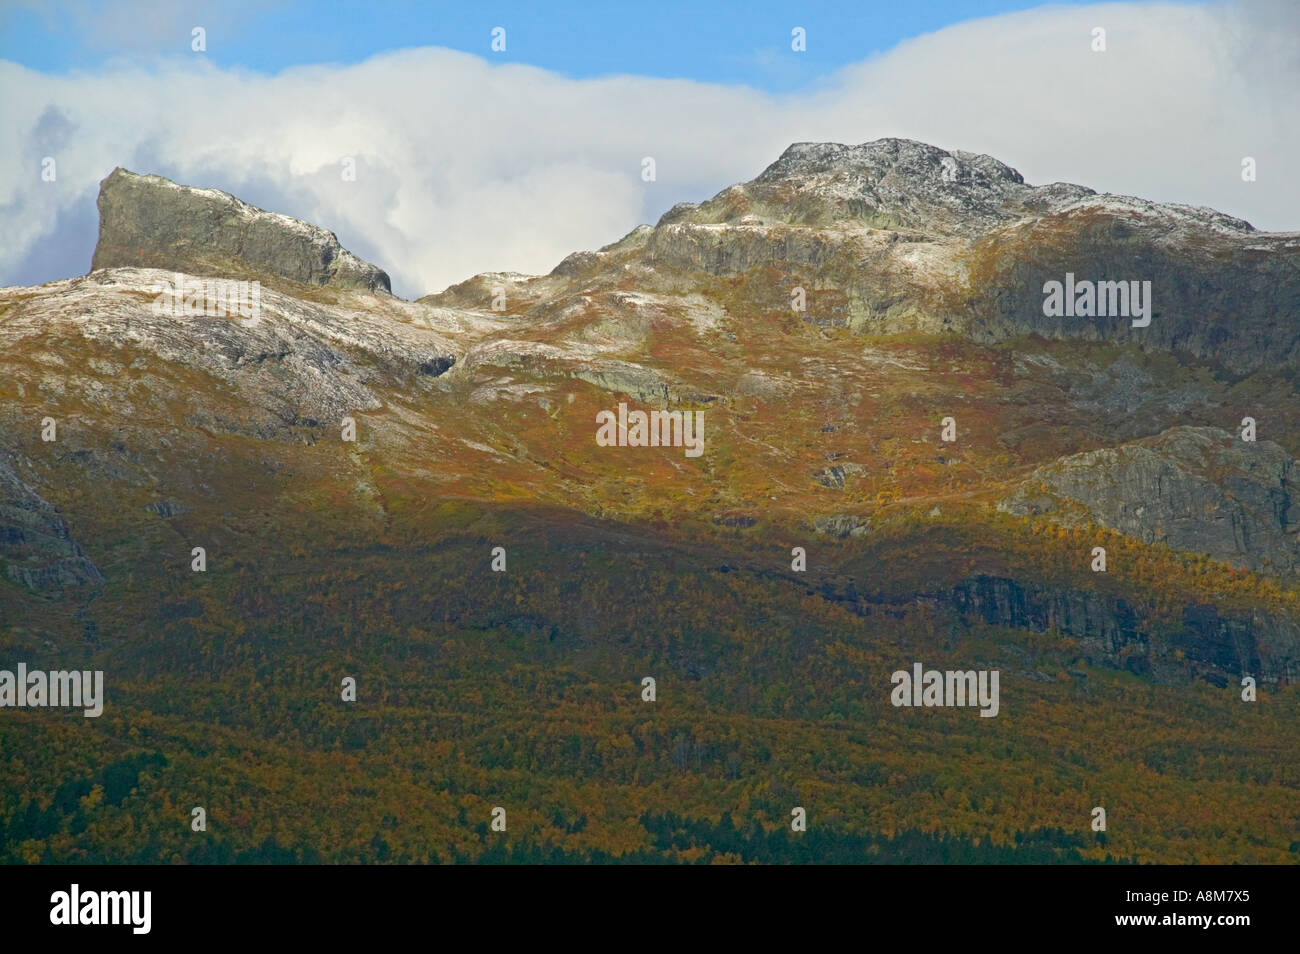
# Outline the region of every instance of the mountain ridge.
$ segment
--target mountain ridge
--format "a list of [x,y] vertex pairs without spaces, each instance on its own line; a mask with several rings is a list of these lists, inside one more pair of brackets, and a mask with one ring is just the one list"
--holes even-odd
[[[640,226],[601,250],[572,252],[547,275],[512,279],[509,288],[531,298],[554,300],[561,279],[581,293],[594,284],[610,287],[630,276],[647,290],[672,289],[675,275],[695,273],[742,281],[748,306],[772,311],[788,307],[793,288],[805,290],[808,320],[869,334],[954,333],[990,343],[1028,335],[1063,338],[1110,336],[1225,364],[1235,373],[1248,373],[1267,362],[1300,362],[1300,337],[1293,328],[1277,327],[1273,315],[1300,308],[1300,240],[1295,233],[1261,233],[1247,222],[1208,208],[1104,194],[1065,182],[1029,187],[1017,171],[993,158],[894,138],[853,146],[829,143],[795,143],[750,182],[730,186],[703,203],[678,203],[653,226]],[[1091,281],[1150,279],[1162,319],[1140,334],[1109,317],[1069,319],[1044,315],[1043,286],[1070,273]],[[487,309],[501,283],[478,275],[419,301]],[[770,271],[758,284],[748,280],[760,268]],[[951,160],[952,180],[946,180],[944,160]]]

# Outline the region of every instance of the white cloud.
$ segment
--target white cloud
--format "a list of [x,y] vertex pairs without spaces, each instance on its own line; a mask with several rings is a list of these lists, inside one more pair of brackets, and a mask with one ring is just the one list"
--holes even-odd
[[[230,191],[253,202],[336,230],[345,245],[389,270],[399,294],[420,295],[486,270],[547,271],[570,251],[606,244],[680,200],[699,199],[756,174],[792,141],[818,139],[852,142],[898,135],[995,155],[1036,183],[1067,179],[1102,190],[1212,206],[1272,229],[1300,229],[1300,193],[1288,176],[1300,139],[1291,102],[1300,82],[1300,61],[1291,45],[1299,19],[1289,4],[1251,3],[1228,6],[1118,4],[1080,8],[1051,7],[960,24],[903,44],[842,72],[813,92],[779,98],[741,87],[625,76],[583,80],[437,48],[401,50],[356,65],[299,67],[274,76],[215,69],[198,55],[140,67],[113,65],[95,73],[48,77],[7,62],[0,65],[0,127],[19,133],[0,154],[0,284],[84,272],[85,256],[59,261],[59,248],[91,247],[93,237],[58,234],[85,223],[69,212],[93,197],[99,180],[117,165]],[[59,182],[41,183],[39,161],[49,148],[58,160]],[[357,157],[358,182],[341,182],[339,158]],[[1106,27],[1108,51],[1094,54],[1088,46],[1094,26]],[[1258,160],[1259,181],[1240,181],[1241,157]],[[659,180],[645,184],[640,177],[642,157],[654,156]]]

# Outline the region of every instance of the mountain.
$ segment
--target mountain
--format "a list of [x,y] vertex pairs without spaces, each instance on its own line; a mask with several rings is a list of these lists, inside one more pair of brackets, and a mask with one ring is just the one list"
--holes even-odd
[[[860,145],[796,143],[758,176],[535,276],[488,272],[412,302],[392,296],[386,273],[343,250],[334,234],[211,191],[117,169],[100,184],[100,238],[88,276],[0,292],[0,667],[104,669],[109,697],[102,719],[0,709],[0,736],[18,781],[0,784],[0,858],[7,860],[873,860],[1293,861],[1300,774],[1282,754],[1300,738],[1300,591],[1297,586],[1300,241],[1209,210],[1107,195],[1067,183],[1033,186],[997,159],[889,138]],[[1001,671],[999,715],[892,706],[890,673],[924,666]],[[207,801],[214,837],[191,839],[187,806]],[[1104,838],[1088,827],[1095,804],[1121,806]],[[788,836],[791,806],[810,807],[808,840]],[[640,411],[666,446],[634,446]],[[485,827],[494,805],[512,813],[507,839]],[[357,679],[357,703],[340,700],[342,678]],[[643,702],[643,677],[657,679],[657,701]]]

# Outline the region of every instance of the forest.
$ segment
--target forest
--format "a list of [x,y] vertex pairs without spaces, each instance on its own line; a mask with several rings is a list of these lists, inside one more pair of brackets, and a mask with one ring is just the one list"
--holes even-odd
[[[1294,596],[1248,574],[1209,574],[1205,561],[1151,549],[1103,583],[1122,595],[1158,575],[1160,598],[1145,600],[1146,653],[1187,658],[1188,679],[1153,681],[1067,634],[992,626],[939,599],[899,599],[899,587],[942,592],[933,535],[940,533],[978,565],[986,548],[1012,573],[1017,558],[1032,562],[1040,579],[1097,588],[1069,534],[1028,533],[1020,522],[936,525],[903,511],[866,544],[828,542],[806,576],[791,571],[787,549],[753,546],[739,529],[700,530],[698,539],[535,508],[447,501],[396,521],[386,539],[365,541],[343,529],[311,538],[283,534],[261,548],[226,548],[214,529],[210,572],[192,575],[183,554],[110,585],[89,616],[68,620],[68,638],[86,642],[105,677],[103,716],[55,710],[7,710],[0,722],[0,860],[9,863],[659,863],[1293,863],[1300,858],[1296,687],[1263,685],[1258,702],[1242,703],[1239,687],[1200,679],[1176,640],[1182,611],[1216,580],[1221,610],[1236,598],[1285,604]],[[996,719],[969,708],[894,708],[889,674],[918,660],[939,669],[1000,669],[1002,703]],[[11,627],[7,656],[36,649],[22,625]],[[500,544],[509,554],[506,572],[492,572],[490,551]],[[1106,808],[1107,831],[1091,829],[1093,807]],[[792,808],[806,809],[806,831],[791,830]],[[356,679],[356,702],[342,701],[343,678]],[[643,701],[643,677],[656,679],[656,701]],[[207,830],[191,829],[194,808],[204,808]],[[505,831],[491,826],[496,807],[505,809]],[[1118,555],[1138,545],[1107,538]]]

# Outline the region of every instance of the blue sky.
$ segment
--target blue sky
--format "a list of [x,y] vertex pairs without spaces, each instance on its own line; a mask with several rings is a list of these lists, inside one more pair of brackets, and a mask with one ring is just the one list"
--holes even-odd
[[[711,3],[698,0],[657,0],[653,2],[503,3],[358,2],[339,0],[249,3],[245,0],[185,4],[83,3],[50,0],[28,3],[0,7],[0,57],[49,74],[92,69],[122,58],[146,62],[153,57],[189,53],[191,28],[202,25],[207,31],[207,58],[216,65],[272,73],[303,64],[360,62],[378,53],[414,46],[437,46],[488,56],[492,27],[506,28],[506,51],[492,54],[494,61],[526,63],[576,78],[623,74],[745,85],[774,93],[804,88],[838,69],[894,47],[900,41],[963,21],[1040,6],[1031,0],[867,0],[855,2],[801,3],[755,0]],[[807,50],[791,57],[791,30],[798,25],[806,30]]]

